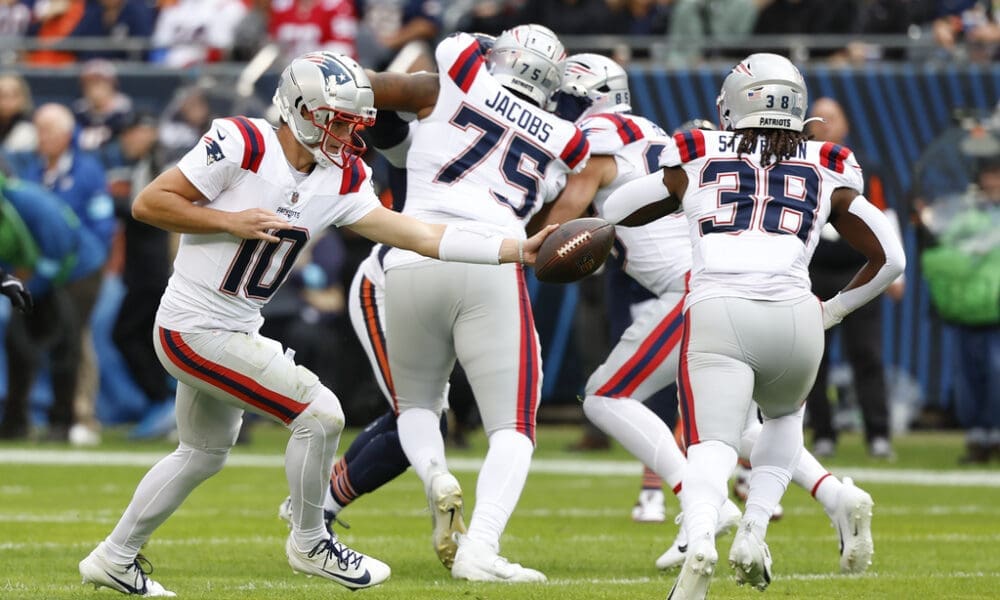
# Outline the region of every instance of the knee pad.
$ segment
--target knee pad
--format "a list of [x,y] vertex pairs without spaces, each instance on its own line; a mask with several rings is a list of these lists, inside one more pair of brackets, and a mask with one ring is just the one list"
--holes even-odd
[[316,429],[321,435],[334,434],[339,434],[345,426],[345,417],[339,401],[335,394],[324,386],[320,386],[304,411],[289,424],[290,428]]
[[174,455],[183,460],[184,469],[199,480],[205,480],[219,472],[224,467],[229,455],[229,448],[201,448],[192,446],[182,442],[175,451]]
[[601,420],[601,415],[608,410],[608,404],[612,399],[602,396],[588,394],[585,398],[583,404],[583,409],[586,416],[590,421],[596,423]]

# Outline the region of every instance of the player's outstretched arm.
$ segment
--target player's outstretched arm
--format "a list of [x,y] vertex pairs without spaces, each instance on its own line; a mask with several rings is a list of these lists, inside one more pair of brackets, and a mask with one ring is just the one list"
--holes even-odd
[[831,207],[830,222],[845,240],[867,258],[867,262],[841,292],[823,303],[824,328],[828,329],[839,322],[848,314],[878,296],[902,273],[905,266],[905,254],[898,236],[886,215],[855,190],[840,187],[831,195]]
[[633,180],[621,186],[609,196],[604,205],[604,218],[613,224],[630,227],[643,225],[674,212],[680,207],[680,200],[686,188],[686,176],[681,168],[667,168]]
[[456,224],[447,225],[427,223],[379,206],[347,228],[371,240],[395,247],[414,251],[426,256],[443,260],[481,264],[494,264],[514,262],[533,265],[542,242],[556,226],[548,226],[527,240],[518,240],[488,233]]
[[437,74],[429,73],[417,73],[409,74],[366,71],[370,79],[375,100],[375,107],[380,110],[390,110],[403,111],[415,113],[421,118],[430,113],[437,101],[440,84]]
[[569,173],[565,186],[554,201],[548,204],[528,222],[526,229],[530,234],[539,231],[547,225],[562,223],[583,216],[598,190],[610,184],[617,175],[617,166],[613,156],[601,155],[592,155],[581,173]]
[[139,194],[133,203],[132,214],[135,219],[166,230],[181,233],[229,233],[240,238],[255,239],[276,242],[281,241],[268,231],[275,229],[288,229],[292,227],[287,220],[268,210],[256,208],[238,212],[228,212],[194,204],[205,199],[203,195],[178,168],[174,167],[163,173],[147,185]]

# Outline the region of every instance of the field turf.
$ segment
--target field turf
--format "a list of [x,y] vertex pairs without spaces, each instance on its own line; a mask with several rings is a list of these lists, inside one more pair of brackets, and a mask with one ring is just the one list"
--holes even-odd
[[[353,594],[328,581],[292,574],[283,555],[286,526],[276,517],[276,508],[287,492],[281,458],[287,437],[284,429],[263,424],[255,430],[252,444],[235,448],[229,466],[201,487],[157,533],[144,551],[155,567],[153,577],[183,598],[216,600],[345,598],[498,600],[503,599],[664,599],[676,574],[658,572],[652,564],[675,536],[676,500],[668,497],[668,522],[661,525],[632,523],[628,513],[638,491],[640,467],[618,447],[608,452],[576,454],[563,450],[579,434],[576,428],[541,427],[534,468],[503,540],[503,555],[548,574],[548,585],[474,584],[454,581],[438,562],[429,544],[430,519],[418,480],[410,471],[374,494],[363,497],[341,514],[351,528],[338,530],[343,541],[390,564],[393,577],[382,586]],[[875,559],[866,576],[839,575],[836,535],[821,507],[800,489],[792,487],[784,499],[785,517],[770,527],[768,538],[774,560],[774,581],[763,597],[753,589],[737,587],[725,562],[732,535],[719,539],[720,565],[709,598],[1000,598],[1000,462],[979,470],[955,466],[962,442],[959,433],[912,434],[895,441],[898,459],[890,463],[867,459],[856,436],[844,436],[838,457],[826,463],[836,475],[850,475],[875,498]],[[145,469],[173,447],[165,442],[128,442],[122,432],[110,431],[100,449],[79,452],[53,444],[0,444],[0,600],[115,599],[118,593],[81,586],[76,564],[112,529]],[[474,502],[476,463],[484,454],[485,439],[474,435],[470,450],[448,450],[453,469],[465,489],[468,507]]]

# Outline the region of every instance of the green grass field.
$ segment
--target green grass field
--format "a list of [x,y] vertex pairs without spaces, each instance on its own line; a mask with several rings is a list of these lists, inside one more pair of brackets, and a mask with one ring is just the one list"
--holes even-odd
[[[420,484],[411,471],[371,496],[361,498],[341,515],[352,527],[339,533],[346,543],[390,563],[394,575],[383,586],[358,592],[359,597],[394,599],[665,599],[676,574],[657,572],[652,562],[673,540],[675,525],[633,524],[628,515],[639,485],[640,467],[621,450],[586,455],[566,453],[563,448],[578,435],[576,428],[541,428],[534,469],[503,541],[503,555],[548,574],[547,585],[491,585],[456,582],[439,564],[429,544],[430,523]],[[820,506],[798,487],[785,496],[786,517],[768,530],[775,578],[766,596],[789,598],[1000,598],[1000,469],[959,469],[954,465],[962,446],[959,434],[915,434],[896,440],[897,461],[890,464],[867,459],[856,436],[843,438],[839,456],[827,464],[835,474],[851,476],[875,498],[875,559],[867,575],[852,577],[839,575],[836,535]],[[114,599],[118,593],[81,586],[76,565],[112,528],[146,467],[173,447],[163,442],[129,443],[120,432],[110,432],[98,451],[70,451],[61,446],[0,444],[0,600]],[[226,469],[193,493],[184,506],[157,533],[144,551],[156,567],[154,577],[183,598],[238,599],[305,599],[347,596],[349,591],[326,581],[293,574],[284,559],[285,526],[276,516],[276,507],[287,493],[280,461],[286,439],[284,429],[267,425],[256,428],[253,443],[236,449]],[[484,439],[476,437],[472,450],[449,452],[453,469],[466,490],[467,507],[474,501],[475,465],[484,452]],[[712,598],[763,598],[755,590],[736,587],[725,559],[732,537],[720,538],[720,567],[710,592]],[[677,513],[676,501],[669,499],[669,517]]]

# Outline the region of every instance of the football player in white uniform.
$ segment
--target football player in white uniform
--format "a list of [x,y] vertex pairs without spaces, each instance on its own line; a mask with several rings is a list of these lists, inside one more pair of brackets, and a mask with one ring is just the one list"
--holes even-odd
[[[687,278],[692,265],[689,229],[684,213],[675,213],[639,227],[617,227],[618,251],[624,253],[624,271],[657,296],[655,300],[646,302],[606,360],[587,381],[584,409],[588,418],[656,472],[677,495],[680,491],[686,462],[665,424],[641,402],[676,380]],[[632,114],[627,75],[623,68],[608,57],[582,53],[567,58],[556,112],[565,118],[576,119],[591,144],[591,158],[581,173],[571,175],[560,199],[547,216],[546,221],[563,221],[579,216],[592,198],[597,215],[606,217],[605,202],[616,188],[658,170],[659,155],[669,145],[685,144],[699,134],[687,129],[670,136],[649,120]],[[859,527],[848,527],[851,513],[860,505],[870,507],[871,497],[848,480],[842,482],[832,475],[804,448],[793,471],[793,480],[821,503],[840,535],[843,570],[860,573],[868,567],[871,551],[870,519],[864,509]],[[738,448],[740,456],[748,458],[761,429],[755,404],[750,406]],[[687,540],[683,526],[674,543],[655,563],[660,570],[680,566],[685,558]],[[736,525],[741,511],[727,498],[721,507],[716,533],[720,534]]]
[[[397,404],[399,437],[406,455],[424,484],[435,523],[434,547],[443,561],[454,554],[453,577],[485,581],[545,581],[543,573],[514,564],[499,556],[500,538],[523,490],[534,446],[536,413],[540,392],[540,353],[522,268],[455,267],[394,247],[385,258],[388,353]],[[524,224],[563,185],[566,174],[583,167],[590,149],[580,129],[544,110],[562,78],[563,46],[551,31],[538,25],[521,25],[501,34],[486,57],[477,37],[462,32],[446,39],[435,48],[439,74],[405,75],[382,73],[372,76],[377,107],[417,113],[406,164],[408,172],[404,213],[440,224],[473,218],[484,231],[523,236]],[[490,443],[477,483],[476,504],[466,535],[452,535],[447,525],[462,509],[461,487],[447,469],[443,440],[438,427],[444,389],[456,358],[460,360],[474,393]]]
[[338,399],[308,370],[295,364],[277,342],[260,336],[261,308],[283,282],[297,256],[320,231],[331,225],[347,227],[368,238],[436,258],[492,264],[533,261],[544,234],[528,239],[469,228],[456,219],[447,225],[425,223],[382,207],[371,188],[371,171],[358,157],[364,146],[354,129],[374,122],[373,92],[367,76],[352,58],[319,51],[294,59],[282,74],[274,99],[282,120],[276,130],[263,120],[240,117],[215,120],[199,144],[140,193],[132,207],[135,218],[183,234],[173,273],[158,312],[154,342],[160,361],[178,381],[176,405],[179,445],[176,451],[156,464],[139,483],[132,500],[113,532],[78,565],[84,582],[130,594],[157,596],[175,595],[147,576],[138,552],[159,525],[174,512],[194,488],[222,468],[237,435],[245,409],[285,424],[291,433],[285,460],[294,516],[285,555],[294,571],[327,578],[354,590],[378,584],[391,575],[388,565],[344,546],[324,528],[322,505],[344,418]]
[[[718,102],[724,132],[692,131],[669,142],[660,157],[661,170],[623,185],[605,201],[605,217],[623,226],[637,225],[682,208],[688,220],[693,257],[679,369],[679,392],[689,455],[682,500],[688,545],[685,561],[670,598],[704,598],[718,557],[713,538],[726,496],[726,481],[736,462],[747,415],[755,400],[765,420],[751,454],[753,469],[746,509],[728,558],[738,581],[764,590],[771,581],[771,556],[764,540],[770,516],[785,490],[802,451],[804,399],[813,382],[823,348],[823,332],[853,310],[877,296],[900,274],[905,262],[903,250],[885,216],[862,196],[861,170],[849,148],[809,141],[802,132],[807,102],[805,82],[792,62],[775,54],[754,54],[738,63],[724,81]],[[833,298],[820,302],[811,294],[807,267],[821,228],[828,221],[869,260],[850,284]]]

